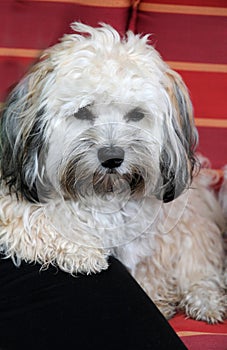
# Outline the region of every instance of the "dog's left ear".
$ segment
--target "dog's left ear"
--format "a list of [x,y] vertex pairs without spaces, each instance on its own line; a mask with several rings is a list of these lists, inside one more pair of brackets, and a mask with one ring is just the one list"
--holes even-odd
[[158,198],[163,200],[166,203],[171,201],[179,196],[190,185],[196,162],[195,153],[195,149],[197,145],[198,138],[198,134],[194,124],[193,110],[188,91],[179,74],[169,69],[166,74],[167,82],[166,90],[168,98],[168,109],[165,117],[164,128],[164,141],[160,157],[160,171],[162,176],[160,188],[161,188]]

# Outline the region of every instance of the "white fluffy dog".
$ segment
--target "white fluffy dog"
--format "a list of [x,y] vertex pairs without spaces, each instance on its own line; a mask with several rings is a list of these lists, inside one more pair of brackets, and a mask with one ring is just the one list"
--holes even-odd
[[2,253],[9,257],[17,264],[22,260],[41,263],[44,268],[53,263],[70,274],[98,272],[108,267],[108,257],[111,253],[123,262],[157,305],[166,317],[171,317],[177,309],[183,309],[189,317],[213,323],[223,320],[225,313],[225,298],[222,272],[224,260],[221,233],[223,220],[219,206],[209,187],[210,178],[201,174],[191,183],[195,161],[194,152],[197,142],[197,134],[194,124],[191,103],[185,86],[178,74],[172,71],[161,59],[158,53],[148,42],[148,36],[141,37],[130,32],[123,38],[109,25],[94,28],[75,22],[72,27],[77,33],[64,36],[60,43],[45,51],[38,62],[12,93],[6,103],[1,120],[1,159],[0,244]]

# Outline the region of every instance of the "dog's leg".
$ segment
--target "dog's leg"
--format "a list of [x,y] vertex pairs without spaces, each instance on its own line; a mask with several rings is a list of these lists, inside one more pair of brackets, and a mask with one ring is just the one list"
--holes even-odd
[[185,243],[183,253],[181,254],[177,270],[177,277],[182,295],[179,308],[184,310],[187,315],[197,320],[202,320],[211,323],[221,322],[224,319],[226,311],[227,300],[224,287],[224,278],[223,274],[224,258],[220,229],[212,223],[210,223],[210,233],[205,232],[208,227],[204,221],[203,225],[201,224],[198,231],[192,223],[191,226],[191,235],[185,235]]
[[17,265],[22,260],[30,262],[36,262],[40,264],[44,267],[48,267],[49,264],[55,265],[66,272],[73,274],[78,273],[88,273],[99,272],[108,267],[106,252],[100,248],[96,238],[91,235],[88,238],[88,234],[84,234],[78,230],[77,235],[73,241],[66,238],[55,228],[47,218],[44,206],[38,205],[23,201],[19,201],[11,196],[5,196],[0,199],[0,251],[7,256],[12,258]]
[[151,257],[147,257],[137,265],[134,276],[137,281],[166,318],[169,319],[176,313],[176,308],[180,300],[180,296],[178,292],[178,288],[176,284],[176,280],[170,275],[172,273],[164,272],[161,265],[160,267],[157,261],[157,265]]
[[[223,275],[224,261],[224,253],[222,237],[222,218],[219,207],[211,193],[201,187],[192,191],[192,200],[188,202],[188,207],[175,233],[175,241],[178,245],[179,257],[179,262],[177,266],[177,278],[182,294],[181,301],[179,307],[184,310],[188,316],[198,320],[202,320],[211,323],[221,322],[224,319],[226,311],[227,300],[224,288],[224,279]],[[180,240],[176,239],[180,236]]]

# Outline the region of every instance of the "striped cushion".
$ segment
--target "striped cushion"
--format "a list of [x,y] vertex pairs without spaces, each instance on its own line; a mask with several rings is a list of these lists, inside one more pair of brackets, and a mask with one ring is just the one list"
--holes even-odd
[[176,0],[172,1],[164,0],[141,0],[138,5],[137,22],[137,32],[149,33],[153,33],[152,40],[156,47],[160,52],[165,60],[169,62],[170,66],[176,70],[181,74],[189,88],[195,111],[196,123],[198,127],[200,136],[200,142],[199,151],[210,158],[213,167],[220,168],[227,162],[226,154],[227,144],[227,98],[226,94],[227,90],[227,0]]
[[174,318],[170,320],[170,324],[185,344],[189,350],[227,350],[227,321],[221,324],[209,325],[204,322],[200,322],[190,319],[185,319],[185,315],[179,314],[174,317]]

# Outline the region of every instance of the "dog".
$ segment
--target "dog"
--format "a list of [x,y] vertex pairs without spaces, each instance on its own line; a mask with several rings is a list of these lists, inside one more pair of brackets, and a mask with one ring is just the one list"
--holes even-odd
[[108,268],[108,256],[113,255],[123,263],[165,316],[170,319],[178,309],[183,310],[187,316],[210,323],[215,323],[224,320],[226,303],[223,279],[224,254],[222,240],[223,217],[217,199],[210,189],[211,178],[201,170],[198,176],[195,151],[198,141],[198,134],[194,123],[192,106],[186,86],[179,75],[169,68],[149,41],[149,36],[136,35],[129,31],[123,38],[111,25],[103,24],[96,28],[77,22],[71,25],[75,32],[64,36],[58,44],[44,51],[39,60],[11,93],[5,104],[1,119],[1,165],[0,230],[1,253],[12,258],[17,266],[23,261],[40,263],[44,269],[53,264],[69,274],[100,272]]

